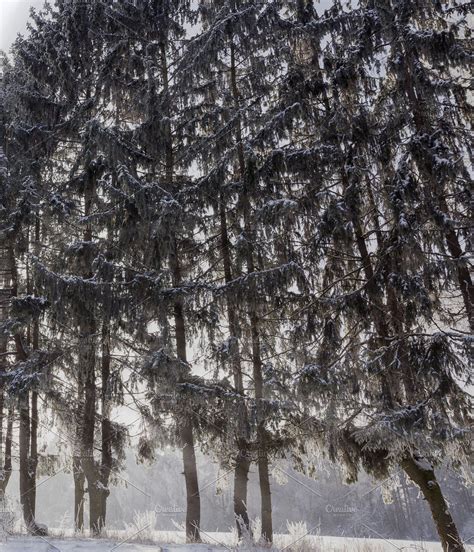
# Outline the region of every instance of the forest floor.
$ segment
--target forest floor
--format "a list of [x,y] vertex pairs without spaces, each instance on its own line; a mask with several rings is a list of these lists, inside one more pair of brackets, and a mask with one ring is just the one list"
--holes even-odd
[[[135,552],[214,552],[227,550],[243,552],[247,550],[254,552],[265,549],[243,547],[221,546],[210,544],[183,545],[177,544],[145,544],[107,539],[69,538],[11,536],[6,539],[0,540],[0,552]],[[405,552],[441,552],[441,547],[438,543],[428,542],[418,542],[398,540],[368,539],[355,539],[336,537],[311,537],[303,542],[291,544],[286,544],[287,535],[282,535],[275,539],[281,541],[280,547],[272,548],[272,552],[282,551],[291,552],[385,552],[398,550]],[[210,539],[215,538],[221,538],[225,534],[218,533],[209,535]],[[474,546],[470,546],[465,549],[474,552]]]

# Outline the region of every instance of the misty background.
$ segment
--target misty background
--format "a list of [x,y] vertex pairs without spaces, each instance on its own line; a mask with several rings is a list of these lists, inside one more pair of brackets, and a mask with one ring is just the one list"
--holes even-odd
[[[420,498],[418,488],[407,482],[403,471],[383,482],[375,481],[364,474],[356,484],[346,485],[342,472],[323,460],[311,478],[293,470],[290,462],[283,460],[273,467],[272,480],[272,495],[274,499],[274,525],[276,533],[287,533],[287,521],[295,522],[304,521],[312,534],[339,536],[395,539],[436,540],[436,531],[427,506]],[[184,522],[186,504],[180,452],[169,449],[157,455],[156,460],[150,464],[138,463],[132,448],[125,461],[125,468],[113,482],[107,508],[108,528],[123,529],[132,524],[135,513],[156,511],[156,530],[174,530]],[[233,473],[219,467],[212,457],[197,453],[202,505],[202,526],[204,531],[230,531],[234,525],[232,502]],[[74,486],[72,473],[65,469],[52,466],[51,473],[40,478],[37,490],[37,520],[55,529],[71,530],[74,526],[73,513]],[[461,534],[467,539],[474,533],[474,512],[472,495],[457,475],[446,469],[438,473],[452,510],[458,521]],[[252,466],[249,483],[249,514],[254,521],[259,515],[258,477],[256,467]],[[20,517],[20,507],[18,497],[18,472],[14,471],[9,486],[8,506]]]

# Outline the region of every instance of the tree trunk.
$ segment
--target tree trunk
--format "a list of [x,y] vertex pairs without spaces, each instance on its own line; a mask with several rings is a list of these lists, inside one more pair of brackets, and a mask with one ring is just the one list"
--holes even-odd
[[[181,443],[183,454],[183,467],[185,479],[187,504],[186,519],[186,538],[188,542],[196,542],[200,541],[200,497],[194,443],[192,420],[186,415],[185,419],[181,421],[179,430]],[[185,332],[185,324],[182,305],[180,301],[176,301],[174,308],[175,327],[177,355],[180,360],[187,363]],[[177,257],[175,255],[172,261],[175,287],[180,280],[180,271]]]
[[[3,442],[4,436],[5,404],[5,399],[4,380],[0,380],[0,461],[3,466],[0,481],[0,492],[4,495],[11,475],[12,469],[11,449],[12,445],[13,410],[10,405],[7,416],[7,427],[5,437],[5,447]],[[11,285],[10,255],[9,248],[4,244],[0,244],[0,324],[6,320],[8,316],[8,310],[12,294]],[[7,358],[8,346],[7,348],[8,340],[6,336],[0,334],[0,369],[3,373],[7,372],[8,366]]]
[[[226,300],[227,304],[227,314],[231,346],[230,352],[235,390],[242,398],[242,402],[238,406],[238,429],[237,444],[238,452],[235,460],[234,483],[234,512],[239,540],[245,534],[250,535],[250,524],[247,505],[247,496],[248,476],[251,464],[248,444],[246,440],[248,432],[248,419],[247,410],[244,400],[244,390],[240,356],[239,338],[240,332],[234,301],[228,296]],[[221,250],[223,261],[225,283],[230,283],[232,279],[232,270],[225,204],[223,195],[221,192],[219,209],[221,237]]]
[[[94,457],[94,446],[97,392],[96,385],[96,322],[93,308],[84,308],[80,322],[80,337],[82,342],[79,354],[79,371],[83,376],[84,403],[83,407],[80,431],[80,449],[82,469],[87,483],[87,490],[89,497],[89,525],[92,536],[100,534],[101,528],[99,503],[100,483],[99,470]],[[84,213],[86,217],[90,214],[95,196],[95,177],[92,175],[84,192]],[[84,231],[84,241],[92,241],[92,228],[89,222]],[[84,278],[92,278],[92,272],[87,265],[84,272]]]
[[[474,288],[468,263],[467,256],[461,247],[457,234],[453,228],[449,228],[445,230],[446,244],[451,255],[456,261],[456,263],[459,287],[462,295],[466,313],[471,331],[474,332]],[[440,201],[440,208],[444,214],[450,217],[449,209],[444,197]]]
[[82,465],[82,455],[81,450],[82,446],[81,431],[81,423],[84,406],[84,392],[81,372],[79,370],[78,375],[77,407],[74,450],[73,455],[73,467],[74,493],[74,524],[76,532],[83,532],[84,528],[84,512],[85,490],[85,476]]
[[102,492],[98,468],[93,458],[88,457],[84,459],[84,469],[87,481],[87,485],[89,498],[89,523],[91,536],[99,536],[103,528],[103,492]]
[[87,489],[89,497],[89,505],[90,511],[89,520],[90,530],[92,535],[98,535],[100,532],[100,527],[97,492],[98,490],[98,475],[94,457],[94,443],[96,402],[95,361],[94,349],[93,345],[85,344],[89,352],[86,367],[87,372],[84,384],[84,391],[85,395],[82,434],[82,466],[87,482]]
[[100,479],[100,483],[98,487],[98,507],[99,511],[98,516],[98,523],[100,530],[105,527],[106,519],[107,499],[110,493],[108,486],[113,463],[112,452],[112,433],[110,419],[110,410],[108,394],[108,389],[110,374],[110,339],[109,322],[108,320],[103,323],[102,332],[102,349],[101,372],[101,443],[102,447],[101,454]]
[[[35,480],[31,476],[31,468],[30,449],[31,445],[30,408],[30,390],[25,390],[19,400],[19,468],[20,502],[22,506],[24,520],[28,533],[35,535],[47,535],[46,531],[38,526],[35,522],[33,501],[35,498]],[[10,246],[10,265],[12,288],[12,297],[18,296],[18,277],[13,248]],[[26,362],[28,359],[28,354],[25,348],[21,334],[17,332],[14,336],[17,362]]]
[[3,462],[2,477],[0,481],[0,491],[4,497],[12,472],[12,446],[13,424],[14,410],[12,406],[10,406],[8,411],[6,436],[5,437],[4,460]]
[[74,490],[74,516],[75,532],[81,532],[84,530],[84,510],[85,488],[85,476],[83,470],[80,456],[75,456],[73,459],[73,468]]
[[[39,414],[38,409],[38,391],[33,389],[31,395],[30,439],[30,444],[29,473],[31,489],[31,507],[33,518],[36,518],[36,487],[38,460],[38,418]],[[35,221],[34,230],[34,236],[33,249],[35,256],[39,257],[40,247],[40,219],[37,217]],[[40,345],[39,320],[34,318],[32,332],[32,347],[34,351],[39,350]],[[30,280],[28,277],[28,287],[30,287]],[[38,290],[35,287],[35,294],[38,294]],[[28,293],[32,293],[29,289]]]
[[183,461],[186,491],[187,506],[186,515],[186,538],[187,542],[200,542],[200,497],[194,443],[192,423],[188,420],[184,420],[180,432],[180,438],[183,449]]
[[255,386],[255,398],[257,402],[257,418],[258,462],[259,482],[261,498],[261,505],[262,539],[266,544],[271,544],[273,540],[272,513],[271,491],[267,445],[267,435],[265,427],[265,414],[263,411],[263,389],[262,366],[257,322],[256,318],[252,317],[251,323],[253,368],[254,366],[253,374]]
[[412,457],[408,457],[401,462],[401,466],[410,478],[420,489],[425,499],[428,503],[439,535],[442,546],[444,552],[466,552],[454,522],[435,475],[434,470],[426,461]]
[[33,503],[34,497],[34,479],[31,477],[29,452],[30,446],[30,420],[29,395],[28,393],[20,399],[19,404],[20,419],[19,430],[19,471],[20,493],[20,501],[22,508],[24,521],[28,532],[33,535],[39,535],[43,536],[47,534],[45,530],[37,525],[34,514],[34,507]]
[[31,490],[31,509],[34,520],[36,516],[36,485],[38,461],[37,442],[38,420],[38,392],[33,389],[31,396],[31,408],[30,431],[30,445],[29,468],[29,474]]
[[242,441],[239,447],[239,451],[235,460],[234,479],[234,495],[233,499],[234,509],[234,515],[236,520],[238,535],[239,539],[246,535],[250,535],[250,524],[247,503],[248,477],[251,464],[248,447],[246,442]]
[[265,413],[263,407],[263,400],[264,396],[262,366],[257,314],[254,310],[251,314],[252,359],[253,365],[253,376],[254,380],[257,417],[258,465],[260,491],[261,497],[261,505],[262,539],[266,544],[271,544],[273,540],[272,513],[271,490],[269,472],[268,449],[267,450],[268,440],[267,433],[265,427]]
[[28,458],[30,433],[29,402],[29,393],[26,397],[22,397],[19,402],[19,474],[20,496],[20,502],[22,507],[24,522],[29,533],[31,531],[34,520],[31,509],[30,497],[31,499],[28,472]]
[[[265,543],[271,544],[273,540],[272,513],[271,488],[270,481],[268,456],[266,452],[265,446],[262,446],[259,451],[258,467],[259,473],[259,481],[261,497],[261,508],[262,530],[262,538]],[[259,443],[265,443],[264,438],[260,433]]]
[[[267,442],[268,438],[266,433],[263,407],[263,388],[262,365],[260,346],[259,323],[256,303],[257,295],[254,284],[250,286],[250,298],[248,306],[249,312],[252,349],[253,374],[255,389],[255,398],[257,405],[257,415],[258,425],[257,429],[259,482],[260,486],[261,502],[262,538],[267,544],[271,544],[273,539],[272,518],[272,513]],[[244,227],[245,234],[249,244],[253,243],[253,232],[250,217],[250,206],[248,194],[248,187],[245,156],[242,140],[242,127],[239,119],[236,128],[236,134],[239,172],[243,187],[241,198],[243,207]],[[230,50],[230,70],[231,90],[235,108],[240,109],[240,93],[238,88],[237,79],[235,53],[235,45],[231,41]],[[246,261],[248,274],[252,274],[255,270],[252,247],[248,245],[247,250],[247,257]]]
[[[200,498],[194,442],[192,418],[187,414],[185,419],[180,421],[179,433],[183,454],[183,468],[185,480],[187,504],[186,521],[186,542],[200,542]],[[174,156],[170,118],[169,104],[171,100],[169,96],[169,82],[166,46],[163,41],[160,46],[161,68],[163,87],[166,98],[164,110],[165,114],[169,119],[165,131],[166,136],[165,155],[165,169],[166,185],[169,191],[173,191],[174,169]],[[187,363],[186,342],[186,331],[184,315],[181,300],[177,299],[174,305],[174,314],[176,349],[177,356],[183,363]],[[169,260],[174,287],[179,287],[181,283],[181,273],[178,244],[176,236],[171,232],[170,239],[171,245]]]

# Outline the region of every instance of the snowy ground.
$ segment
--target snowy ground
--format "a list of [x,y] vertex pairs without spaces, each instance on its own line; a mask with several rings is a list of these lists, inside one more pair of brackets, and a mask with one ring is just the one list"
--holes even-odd
[[[36,537],[12,536],[0,542],[0,552],[135,552],[213,552],[229,550],[238,550],[243,552],[247,550],[258,551],[258,548],[241,547],[237,549],[231,546],[220,546],[212,544],[189,545],[171,544],[143,544],[104,539],[70,538],[50,538],[44,539]],[[310,537],[297,543],[288,542],[289,535],[279,535],[276,539],[280,546],[272,549],[273,551],[284,550],[288,552],[385,552],[398,550],[405,552],[441,552],[441,546],[436,543],[416,543],[408,541],[375,539],[348,539],[337,537]],[[224,542],[227,534],[217,533],[211,533],[206,536],[209,542],[217,541]],[[474,552],[474,546],[469,546],[467,550]]]

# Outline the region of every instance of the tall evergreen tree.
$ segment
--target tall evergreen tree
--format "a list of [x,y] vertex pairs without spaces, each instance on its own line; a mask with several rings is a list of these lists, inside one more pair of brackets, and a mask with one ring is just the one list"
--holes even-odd
[[[421,42],[426,50],[417,52],[417,75],[427,87],[430,79],[422,71],[435,71],[435,59],[454,47],[462,63],[464,47],[451,33],[438,35],[437,24],[450,21],[440,5],[433,5],[427,18],[426,3],[369,2],[345,9],[337,3],[319,18],[310,3],[296,3],[287,27],[299,46],[290,53],[288,77],[274,112],[286,114],[286,122],[276,139],[288,138],[288,147],[274,151],[274,166],[297,177],[301,184],[297,190],[304,233],[300,255],[314,284],[306,306],[295,311],[323,324],[321,336],[308,324],[309,336],[321,340],[316,354],[302,347],[300,377],[305,391],[312,385],[315,402],[327,428],[322,437],[331,456],[346,463],[353,479],[360,465],[380,477],[388,474],[388,468],[400,465],[425,494],[445,550],[464,550],[461,540],[428,460],[435,463],[448,459],[454,466],[462,462],[467,453],[469,398],[466,389],[470,378],[463,358],[463,331],[438,331],[439,325],[455,302],[455,289],[462,289],[467,313],[466,293],[469,286],[461,260],[455,272],[438,259],[445,249],[443,238],[434,243],[432,227],[440,207],[427,198],[438,195],[439,185],[426,173],[427,152],[419,152],[420,131],[427,140],[427,128],[420,128],[414,102],[406,99],[414,91],[406,77],[415,56],[405,59],[406,52]],[[423,113],[445,111],[445,87],[433,89]],[[464,131],[448,130],[451,142],[462,150]],[[443,184],[463,187],[465,177],[449,179],[440,174]],[[460,238],[449,222],[451,245]],[[462,88],[452,80],[452,86],[462,98]],[[461,163],[457,165],[461,175],[466,175]],[[455,96],[448,92],[448,106]],[[459,245],[455,258],[462,258]]]

